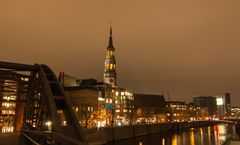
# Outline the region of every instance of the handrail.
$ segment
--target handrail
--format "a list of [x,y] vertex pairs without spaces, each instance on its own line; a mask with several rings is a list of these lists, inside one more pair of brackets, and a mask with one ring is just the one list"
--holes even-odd
[[0,64],[1,68],[10,69],[16,69],[20,71],[31,71],[35,69],[34,65],[21,64],[17,63],[12,63],[8,62],[0,61]]
[[40,144],[35,141],[25,133],[23,132],[22,131],[23,136],[24,136],[30,141],[32,141],[30,142],[34,145],[42,145]]
[[35,144],[33,145],[41,145],[35,141],[29,136],[25,133],[30,133],[36,135],[42,136],[49,137],[53,140],[55,141],[53,142],[61,142],[61,141],[69,143],[76,145],[86,145],[86,143],[80,141],[74,138],[72,138],[61,133],[54,132],[48,131],[38,131],[26,130],[22,130],[22,134],[29,140]]

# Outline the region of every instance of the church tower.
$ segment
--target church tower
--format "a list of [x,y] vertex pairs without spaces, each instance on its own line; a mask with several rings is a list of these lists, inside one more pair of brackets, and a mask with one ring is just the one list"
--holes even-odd
[[107,83],[112,85],[112,87],[116,87],[117,83],[116,70],[116,66],[115,53],[115,49],[113,45],[112,34],[112,27],[110,27],[110,31],[109,42],[107,49],[107,52],[105,62],[104,76],[103,79],[104,83]]

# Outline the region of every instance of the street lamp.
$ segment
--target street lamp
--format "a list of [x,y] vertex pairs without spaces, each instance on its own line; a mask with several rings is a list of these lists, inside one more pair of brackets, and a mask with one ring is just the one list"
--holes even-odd
[[47,128],[49,131],[52,130],[52,122],[50,121],[48,121],[44,124],[48,127]]

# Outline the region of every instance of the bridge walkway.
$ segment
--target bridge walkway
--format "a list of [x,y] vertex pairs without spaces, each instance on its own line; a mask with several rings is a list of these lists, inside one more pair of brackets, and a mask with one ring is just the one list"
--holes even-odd
[[19,139],[20,133],[10,133],[6,134],[0,134],[0,145],[19,145]]

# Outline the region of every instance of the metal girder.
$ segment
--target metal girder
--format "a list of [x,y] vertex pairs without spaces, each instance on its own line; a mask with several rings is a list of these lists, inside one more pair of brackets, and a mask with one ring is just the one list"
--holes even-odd
[[[26,100],[15,100],[18,101],[25,102],[24,116],[23,121],[23,129],[21,137],[23,137],[22,142],[24,144],[28,144],[30,140],[35,142],[41,144],[45,141],[50,140],[51,144],[63,145],[72,144],[85,144],[86,140],[78,120],[73,111],[68,99],[65,95],[64,91],[53,71],[47,66],[38,64],[32,65],[4,62],[0,61],[0,91],[3,92],[16,93],[22,92],[26,94]],[[48,121],[52,121],[51,135],[51,139],[49,136],[30,133],[33,131],[41,132],[46,131],[46,124]],[[5,86],[4,82],[6,79],[8,82]],[[62,117],[65,122],[63,126]],[[28,78],[27,81],[22,78]],[[31,74],[26,76],[26,73]]]
[[0,68],[9,69],[11,69],[21,71],[31,71],[37,68],[34,67],[34,65],[29,65],[16,63],[12,63],[8,62],[0,61]]
[[3,69],[5,70],[0,69],[0,75],[5,75],[14,76],[19,78],[23,77],[21,78],[28,78],[31,76],[23,74],[15,72],[17,70],[7,70]]

